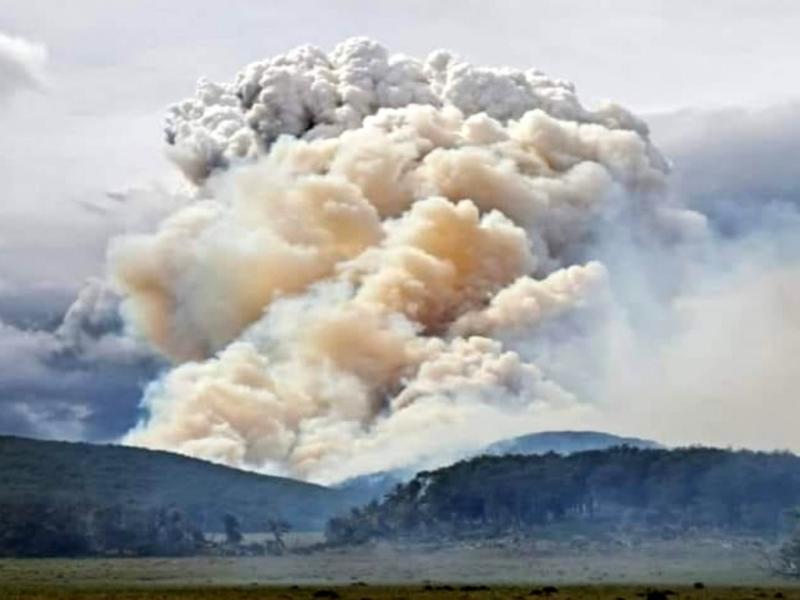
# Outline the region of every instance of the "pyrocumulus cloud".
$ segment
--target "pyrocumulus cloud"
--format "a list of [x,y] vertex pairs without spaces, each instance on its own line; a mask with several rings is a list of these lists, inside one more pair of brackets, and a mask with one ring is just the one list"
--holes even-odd
[[175,366],[147,389],[144,404],[149,416],[125,437],[128,443],[177,451],[241,467],[329,481],[360,473],[450,457],[506,436],[544,427],[592,409],[530,359],[504,343],[509,333],[552,340],[577,336],[607,309],[612,272],[592,255],[599,239],[618,226],[626,237],[657,248],[705,238],[705,218],[676,204],[667,193],[667,163],[650,141],[645,123],[616,104],[590,110],[581,105],[571,84],[535,71],[475,67],[444,51],[422,60],[393,55],[374,41],[354,38],[327,53],[307,46],[244,68],[230,85],[201,81],[195,97],[173,106],[166,122],[171,157],[198,187],[195,201],[171,214],[153,233],[120,237],[110,247],[109,260],[127,321]]

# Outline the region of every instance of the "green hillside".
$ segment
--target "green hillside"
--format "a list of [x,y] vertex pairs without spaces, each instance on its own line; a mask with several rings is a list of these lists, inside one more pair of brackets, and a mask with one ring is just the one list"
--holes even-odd
[[347,503],[346,495],[340,491],[291,479],[256,474],[166,452],[119,446],[32,440],[18,437],[0,436],[0,503],[30,499],[58,504],[85,503],[96,505],[133,505],[144,508],[169,506],[179,508],[207,531],[219,530],[224,513],[233,513],[240,519],[244,530],[258,531],[268,518],[283,518],[296,530],[316,530],[322,528],[329,517],[341,511]]

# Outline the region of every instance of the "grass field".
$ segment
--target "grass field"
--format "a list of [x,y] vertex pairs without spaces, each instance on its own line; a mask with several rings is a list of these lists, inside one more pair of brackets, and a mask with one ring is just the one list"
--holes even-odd
[[[795,586],[766,572],[748,544],[697,540],[690,544],[674,541],[617,549],[583,546],[578,548],[507,545],[499,543],[450,546],[395,545],[383,544],[348,549],[319,551],[310,554],[252,558],[200,557],[177,559],[80,559],[0,560],[0,600],[79,598],[276,598],[282,600],[326,600],[313,592],[333,587],[343,600],[478,600],[500,598],[511,600],[535,600],[529,593],[536,586],[555,585],[561,590],[552,600],[612,599],[645,600],[647,588],[671,589],[687,600],[766,599],[785,597],[800,600],[800,581]],[[496,585],[489,590],[470,590],[468,586]],[[694,582],[703,582],[705,589],[693,589]],[[441,589],[443,582],[454,589]],[[426,585],[438,588],[425,590]]]

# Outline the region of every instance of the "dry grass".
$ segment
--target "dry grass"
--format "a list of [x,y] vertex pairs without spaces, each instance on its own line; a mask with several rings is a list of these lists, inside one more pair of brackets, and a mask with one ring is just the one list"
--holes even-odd
[[351,586],[317,587],[272,587],[268,586],[153,588],[70,588],[6,589],[2,591],[3,600],[107,600],[212,600],[266,599],[285,600],[539,600],[543,598],[550,600],[640,600],[669,598],[675,600],[771,600],[775,599],[800,600],[800,589],[770,586],[762,587],[707,587],[699,590],[692,587],[657,588],[642,586],[587,585],[557,587],[555,592],[544,595],[541,587],[523,586],[457,586],[453,585],[433,586],[374,586],[356,584]]
[[[342,600],[600,600],[645,600],[648,587],[669,588],[679,593],[670,600],[751,600],[783,598],[800,600],[800,589],[767,574],[747,545],[695,540],[691,545],[684,542],[666,542],[633,548],[559,547],[531,547],[521,550],[518,546],[488,543],[445,547],[381,545],[276,557],[238,558],[206,557],[171,559],[0,560],[0,600],[26,599],[37,600],[121,598],[134,599],[274,598],[281,600],[315,600],[314,591],[332,586]],[[559,593],[549,597],[530,595],[532,589],[545,585],[558,585]],[[470,590],[464,586],[491,585],[490,589]],[[701,581],[707,587],[697,591],[691,584]],[[442,589],[442,582],[449,582],[451,589]],[[286,587],[299,583],[300,588]]]

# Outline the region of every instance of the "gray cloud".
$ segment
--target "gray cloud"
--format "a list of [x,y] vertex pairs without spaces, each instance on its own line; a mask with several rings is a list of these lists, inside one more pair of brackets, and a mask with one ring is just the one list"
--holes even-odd
[[[47,437],[96,440],[116,439],[137,420],[143,388],[164,366],[163,362],[141,342],[127,332],[119,313],[119,299],[102,275],[75,282],[75,253],[62,254],[58,245],[75,241],[67,237],[71,229],[47,231],[46,225],[32,218],[25,221],[15,220],[16,227],[0,228],[0,239],[15,250],[10,253],[0,253],[0,271],[6,278],[5,285],[0,285],[0,406],[0,432]],[[145,189],[134,189],[90,197],[74,206],[86,221],[79,250],[85,254],[88,264],[80,270],[101,272],[107,237],[122,232],[146,231],[167,212],[187,200],[182,194],[153,187]]]
[[717,110],[686,110],[653,116],[648,119],[656,142],[673,162],[672,186],[675,194],[710,217],[720,232],[725,235],[740,235],[746,232],[771,227],[784,228],[791,223],[794,214],[800,207],[800,174],[797,167],[797,158],[800,154],[800,101],[758,109],[733,108]]
[[86,284],[57,327],[27,327],[0,321],[0,395],[4,409],[0,418],[0,431],[46,437],[99,440],[114,438],[124,431],[136,417],[137,407],[143,386],[157,371],[160,366],[158,359],[140,343],[125,333],[118,312],[118,299],[102,280],[91,280]]

